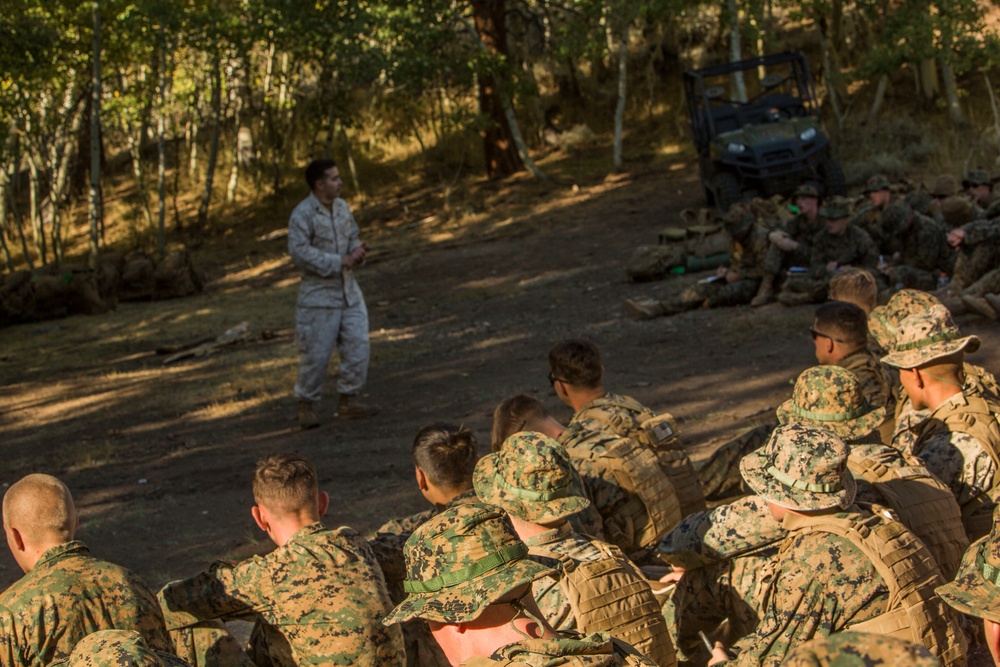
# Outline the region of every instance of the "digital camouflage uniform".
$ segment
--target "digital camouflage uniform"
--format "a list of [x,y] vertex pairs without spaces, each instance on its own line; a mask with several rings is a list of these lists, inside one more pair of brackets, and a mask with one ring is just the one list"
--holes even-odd
[[88,635],[77,644],[69,658],[52,663],[52,667],[190,667],[186,662],[171,654],[151,649],[139,633],[125,630],[102,630]]
[[[969,396],[962,389],[930,411],[917,423],[897,424],[897,434],[901,426],[913,433],[912,453],[924,461],[930,471],[950,487],[962,509],[963,521],[970,539],[977,539],[988,532],[993,509],[1000,498],[1000,427],[997,421],[997,406],[977,396]],[[963,351],[974,352],[981,342],[974,336],[962,336],[945,307],[937,305],[905,319],[899,324],[894,351],[882,359],[884,363],[899,368],[914,368]]]
[[555,630],[585,633],[604,631],[628,643],[661,666],[676,665],[676,658],[660,609],[645,578],[617,547],[576,534],[565,520],[585,506],[589,500],[572,492],[572,464],[561,455],[558,444],[540,433],[522,432],[509,437],[499,452],[480,458],[473,475],[476,492],[483,501],[497,506],[521,521],[550,529],[524,540],[530,558],[552,569],[553,574],[536,579],[532,585],[532,594],[544,617]]
[[878,634],[847,631],[815,638],[800,645],[788,655],[781,667],[897,667],[903,665],[910,667],[940,667],[940,662],[924,647],[905,640]]
[[964,555],[958,574],[953,581],[936,589],[937,594],[950,606],[960,612],[975,617],[984,619],[1000,624],[1000,522],[994,520],[989,534],[971,545]]
[[742,478],[739,472],[739,462],[747,453],[757,450],[766,443],[776,424],[769,421],[751,428],[717,448],[707,459],[702,460],[696,468],[699,481],[707,499],[715,500],[738,494],[741,490]]
[[576,411],[570,423],[570,429],[575,425],[586,430],[612,432],[621,437],[630,438],[652,450],[656,455],[662,470],[675,486],[680,503],[682,515],[705,508],[704,496],[686,448],[681,441],[673,418],[668,414],[657,415],[632,397],[608,392],[603,396],[588,402]]
[[818,215],[811,222],[804,213],[799,213],[787,221],[781,230],[799,245],[792,251],[785,251],[775,245],[771,244],[766,252],[762,265],[763,274],[778,275],[782,270],[795,266],[808,266],[810,261],[810,243],[815,236],[823,227],[823,222]]
[[907,213],[906,205],[901,201],[892,201],[883,208],[879,208],[870,203],[859,208],[851,220],[851,225],[864,232],[870,237],[878,253],[888,255],[893,252],[894,238],[902,221]]
[[[442,512],[416,530],[406,544],[407,597],[384,622],[388,624],[419,618],[443,624],[467,623],[481,616],[486,609],[508,596],[503,604],[515,610],[517,616],[532,617],[521,600],[511,600],[509,594],[524,588],[537,578],[553,574],[553,570],[528,558],[528,548],[517,536],[506,514],[496,508],[481,503],[468,503]],[[655,664],[605,633],[596,633],[582,638],[560,638],[526,639],[497,647],[491,654],[470,658],[463,665],[521,664],[533,667],[623,667],[648,667]],[[476,632],[488,633],[489,629],[480,629]]]
[[905,222],[888,241],[888,256],[893,256],[898,252],[899,256],[886,271],[888,281],[894,289],[909,288],[924,290],[936,290],[939,276],[943,272],[950,273],[954,262],[954,252],[947,242],[947,230],[941,223],[913,211],[911,221],[908,226]]
[[[256,622],[249,652],[254,664],[282,666],[323,665],[404,665],[402,636],[399,629],[382,627],[381,620],[391,608],[384,578],[366,541],[350,528],[329,529],[318,521],[297,531],[287,543],[264,556],[257,556],[237,564],[217,563],[208,570],[188,579],[169,583],[159,594],[171,630],[183,630],[181,636],[200,621],[236,616],[253,616]],[[192,663],[204,664],[204,658],[196,656]]]
[[849,371],[857,378],[861,385],[862,392],[869,405],[873,408],[885,407],[889,414],[893,414],[894,406],[891,381],[885,369],[879,362],[875,355],[865,348],[864,348],[845,357],[837,362],[837,366]]
[[292,260],[302,271],[296,311],[296,339],[301,355],[295,393],[298,399],[315,402],[320,400],[327,375],[327,368],[334,348],[338,347],[340,355],[340,370],[336,388],[340,395],[357,395],[367,378],[370,348],[368,314],[364,298],[351,269],[342,266],[342,257],[360,246],[358,226],[345,200],[336,198],[331,210],[324,207],[314,195],[310,193],[292,212],[289,223],[288,247]]
[[773,576],[763,598],[760,624],[754,632],[737,643],[739,652],[734,664],[778,666],[795,647],[816,636],[903,620],[891,634],[917,640],[948,665],[965,665],[965,641],[954,616],[933,596],[932,589],[943,581],[924,545],[900,524],[879,514],[864,514],[853,505],[855,482],[847,469],[848,447],[835,434],[803,423],[779,425],[765,449],[746,457],[740,465],[747,483],[768,501],[809,515],[788,511],[781,524],[788,532],[780,547]]
[[0,639],[0,663],[5,667],[40,667],[68,657],[77,643],[87,635],[100,630],[122,629],[138,631],[152,649],[172,653],[172,646],[156,598],[139,577],[125,568],[93,557],[84,543],[74,540],[52,548],[43,553],[33,568],[0,595],[0,614],[5,618]]
[[969,287],[988,272],[1000,265],[1000,219],[993,218],[974,221],[962,226],[965,236],[959,248],[952,276],[952,283],[959,288]]

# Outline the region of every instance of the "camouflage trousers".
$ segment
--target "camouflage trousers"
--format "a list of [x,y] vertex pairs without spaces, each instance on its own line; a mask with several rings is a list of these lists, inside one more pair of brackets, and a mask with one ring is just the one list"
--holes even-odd
[[300,353],[300,362],[294,393],[297,398],[315,402],[320,400],[327,375],[328,367],[334,348],[339,349],[340,367],[337,385],[338,394],[356,395],[366,381],[370,353],[368,312],[364,301],[360,300],[356,305],[331,308],[298,307],[296,313],[296,340]]
[[970,287],[987,273],[1000,265],[1000,248],[997,243],[983,242],[969,248],[962,246],[958,254],[952,276],[952,283],[961,288]]
[[251,660],[221,620],[213,620],[170,631],[170,636],[174,644],[177,655],[192,667],[254,667],[255,663]]
[[776,425],[772,423],[766,423],[750,429],[736,438],[722,445],[705,461],[700,466],[696,465],[697,474],[706,498],[711,499],[720,499],[739,492],[742,485],[742,478],[739,465],[743,457],[765,445]]
[[752,632],[760,622],[760,606],[764,591],[770,578],[778,546],[773,546],[763,550],[704,567],[686,571],[662,609],[679,659],[691,660],[700,654],[707,654],[698,632],[712,633],[724,620],[729,619],[729,637],[723,640],[728,644]]
[[798,249],[791,251],[785,251],[776,246],[771,244],[766,252],[763,264],[761,268],[766,275],[770,275],[778,277],[782,277],[784,268],[785,270],[794,266],[800,266],[805,267],[809,265],[809,254]]
[[723,280],[707,283],[699,283],[686,289],[677,296],[663,302],[668,314],[674,314],[696,309],[702,306],[712,308],[745,304],[749,303],[755,295],[762,279],[754,278],[738,280],[728,284]]
[[915,289],[925,291],[931,291],[936,290],[938,275],[934,272],[903,264],[889,268],[889,280],[896,289]]
[[1000,294],[1000,268],[996,268],[989,271],[969,286],[962,290],[963,295],[976,296],[982,296],[986,294]]

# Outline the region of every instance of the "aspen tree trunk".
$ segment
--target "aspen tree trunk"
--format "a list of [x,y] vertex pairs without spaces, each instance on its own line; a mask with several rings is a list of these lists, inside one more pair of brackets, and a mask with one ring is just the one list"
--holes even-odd
[[88,202],[89,212],[89,266],[96,270],[100,248],[100,191],[101,169],[100,159],[101,139],[101,124],[100,120],[102,79],[101,74],[101,26],[100,3],[96,1],[92,5],[93,17],[93,65],[90,122],[90,182]]
[[221,127],[222,106],[221,101],[221,55],[217,52],[213,55],[212,86],[212,106],[213,128],[206,171],[204,190],[197,216],[197,228],[202,229],[206,226],[211,199],[215,170],[217,165]]
[[[730,59],[732,63],[742,59],[742,53],[740,27],[740,16],[737,4],[737,0],[728,0],[728,6],[732,22],[731,26]],[[746,102],[747,98],[747,94],[746,87],[742,71],[733,72],[733,82],[736,89],[736,98],[742,102]]]
[[158,200],[157,243],[158,251],[162,255],[165,251],[166,182],[166,144],[165,140],[166,128],[166,103],[169,80],[167,71],[168,67],[168,59],[165,30],[165,26],[160,26],[160,61],[157,109],[157,139],[158,161],[157,182]]
[[618,51],[618,92],[614,123],[613,164],[615,171],[621,171],[623,163],[622,151],[624,114],[626,105],[627,85],[628,32],[628,21],[623,18],[621,28]]

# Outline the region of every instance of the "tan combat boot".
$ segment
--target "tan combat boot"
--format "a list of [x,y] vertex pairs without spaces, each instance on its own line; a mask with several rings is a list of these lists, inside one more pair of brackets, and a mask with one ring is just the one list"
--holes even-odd
[[629,315],[635,319],[644,320],[655,318],[667,314],[666,310],[661,302],[654,299],[643,297],[628,299],[625,302],[625,308]]
[[377,406],[364,404],[357,401],[354,395],[341,394],[336,414],[337,418],[342,420],[353,419],[360,419],[376,415],[381,411]]
[[305,430],[318,427],[320,423],[315,413],[313,401],[301,399],[298,401],[297,414],[297,420],[300,427]]
[[770,303],[775,300],[774,283],[774,275],[765,275],[762,280],[757,293],[750,302],[751,307],[759,307]]

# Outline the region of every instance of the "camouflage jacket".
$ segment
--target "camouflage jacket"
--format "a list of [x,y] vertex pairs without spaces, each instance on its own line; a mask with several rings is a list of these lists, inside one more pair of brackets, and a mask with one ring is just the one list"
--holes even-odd
[[825,278],[831,274],[826,265],[830,262],[836,262],[840,267],[851,266],[861,268],[874,269],[878,261],[878,250],[873,240],[865,231],[849,224],[844,233],[840,235],[830,235],[826,229],[822,229],[811,241],[811,272],[814,277]]
[[712,509],[691,514],[684,518],[680,524],[664,537],[659,547],[659,552],[663,560],[677,567],[692,569],[716,563],[750,553],[777,553],[778,544],[788,535],[786,529],[772,517],[766,501],[758,496],[750,495]]
[[[778,667],[787,653],[801,643],[818,635],[828,635],[842,630],[852,624],[871,619],[887,611],[889,588],[870,560],[848,539],[832,534],[808,534],[798,530],[807,526],[811,518],[789,513],[781,524],[789,531],[780,549],[773,577],[765,593],[761,609],[761,621],[755,631],[737,643],[740,653],[734,664],[750,666]],[[834,514],[835,518],[861,517],[855,510]]]
[[853,217],[850,224],[865,232],[873,241],[878,251],[889,253],[894,243],[893,239],[897,232],[899,223],[907,213],[906,207],[901,200],[896,199],[887,204],[884,208],[879,208],[870,203],[860,208]]
[[494,664],[530,667],[655,667],[654,663],[636,652],[633,648],[622,642],[612,639],[608,633],[602,632],[580,637],[566,637],[555,639],[529,639],[505,646],[499,649],[490,656],[472,658],[460,664],[465,667],[483,667]]
[[962,242],[964,246],[974,246],[982,243],[991,242],[995,243],[1000,241],[1000,219],[996,218],[988,219],[976,220],[965,225],[962,228],[966,235]]
[[299,307],[329,308],[355,305],[363,300],[362,293],[353,275],[353,270],[343,266],[342,257],[360,246],[359,228],[346,201],[338,197],[330,209],[322,205],[314,195],[310,195],[297,205],[290,216],[288,242],[289,253],[293,261],[302,271],[302,276],[297,303]]
[[889,415],[894,413],[894,401],[892,393],[892,386],[885,368],[871,352],[864,348],[838,361],[836,365],[849,371],[856,376],[862,387],[862,392],[870,407],[873,408],[886,407]]
[[0,614],[4,620],[0,625],[0,665],[7,667],[31,667],[47,665],[57,660],[66,659],[80,640],[95,631],[117,629],[138,631],[153,649],[173,653],[172,648],[156,598],[139,577],[125,568],[94,558],[82,541],[71,541],[45,551],[32,569],[0,595]]
[[622,437],[630,437],[645,443],[645,433],[641,427],[642,422],[655,416],[653,412],[631,397],[608,392],[602,397],[595,399],[580,407],[573,416],[571,424],[577,423],[587,430],[612,432]]
[[914,213],[911,225],[907,230],[901,231],[890,239],[889,248],[892,252],[899,252],[901,256],[899,263],[927,271],[936,271],[947,270],[951,262],[952,249],[947,242],[947,231],[941,224],[930,218]]
[[809,244],[819,231],[825,227],[822,219],[817,216],[811,222],[803,213],[799,213],[787,221],[783,228],[788,235],[799,244],[799,249],[804,255],[808,255],[809,249]]
[[[404,664],[402,635],[398,626],[386,627],[380,622],[392,608],[383,576],[367,543],[350,528],[329,529],[318,521],[299,530],[286,544],[267,555],[254,557],[237,564],[217,563],[207,571],[188,579],[168,584],[159,594],[171,629],[204,620],[251,614],[256,616],[259,629],[265,633],[270,655],[265,657],[272,665],[284,667],[311,665],[355,665],[376,666]],[[251,656],[257,664],[267,664],[259,657]]]
[[745,237],[738,241],[732,240],[730,250],[730,269],[736,272],[740,279],[758,279],[762,277],[764,264],[770,245],[768,237],[768,231],[761,225],[755,222]]

